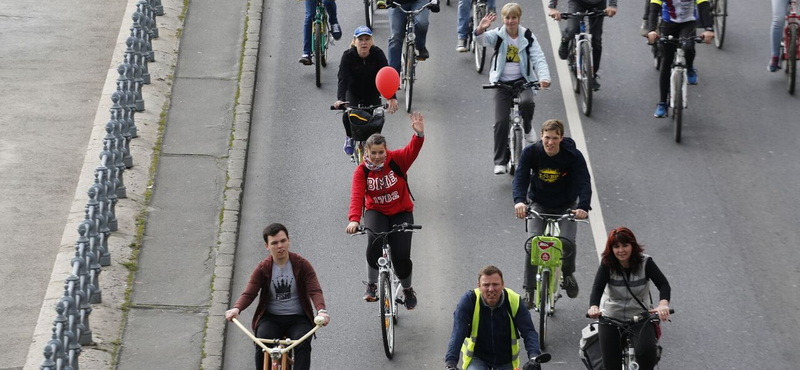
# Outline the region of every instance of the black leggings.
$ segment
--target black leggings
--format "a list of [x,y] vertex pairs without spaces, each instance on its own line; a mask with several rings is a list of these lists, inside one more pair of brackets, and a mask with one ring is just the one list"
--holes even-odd
[[[413,264],[410,257],[411,249],[412,233],[408,232],[402,232],[389,235],[388,240],[391,247],[391,256],[394,269],[399,279],[403,280],[405,279],[410,280]],[[364,221],[365,225],[375,232],[383,232],[391,230],[393,225],[405,223],[413,224],[413,213],[409,212],[403,212],[390,216],[385,215],[375,210],[367,210],[364,217]],[[377,261],[382,255],[382,239],[374,236],[370,233],[368,239],[368,244],[366,252],[367,264],[374,269],[378,269]]]
[[[379,96],[375,96],[371,98],[362,98],[358,96],[353,95],[349,90],[346,94],[346,98],[349,107],[357,107],[358,105],[365,106],[370,106],[377,105],[381,104],[381,100]],[[342,114],[342,120],[345,130],[347,137],[352,137],[349,118],[346,114]]]
[[[659,102],[666,102],[669,94],[671,67],[677,48],[676,46],[669,44],[664,44],[664,52],[659,76],[660,98]],[[676,23],[662,22],[661,34],[659,36],[664,37],[668,36],[681,37],[690,37],[696,35],[696,23],[693,21],[684,23]],[[687,68],[692,69],[695,56],[695,52],[694,43],[690,43],[684,49]]]
[[[495,89],[494,99],[495,109],[495,123],[493,127],[494,133],[494,165],[506,165],[509,161],[508,143],[510,120],[510,110],[513,104],[513,96],[511,92],[504,88]],[[532,130],[531,123],[534,112],[535,106],[533,93],[531,89],[526,89],[519,93],[520,103],[520,111],[523,121],[523,131],[527,134]],[[504,82],[514,84],[525,79],[520,79],[515,81],[502,81]]]
[[[646,321],[629,328],[632,333],[631,338],[636,356],[636,358],[641,370],[652,370],[655,366],[657,362],[657,342],[654,327],[651,322]],[[621,341],[619,329],[613,326],[605,324],[600,324],[598,330],[599,340],[603,364],[605,369],[620,369],[622,364],[621,351]]]
[[[304,335],[313,328],[313,325],[307,316],[303,315],[288,315],[284,316],[265,314],[259,321],[255,333],[258,338],[271,339],[282,339],[284,336],[290,339],[298,339]],[[306,370],[310,369],[311,338],[307,338],[303,343],[294,348],[294,358],[295,364],[293,369],[300,370]],[[255,356],[256,370],[262,370],[264,362],[264,353],[260,347],[256,344],[255,349]]]
[[[592,38],[592,46],[594,69],[595,74],[599,69],[602,50],[603,16],[596,16],[588,19],[589,27]],[[607,6],[605,0],[599,2],[595,4],[586,3],[579,0],[569,0],[569,12],[580,12],[597,9],[601,10],[605,10]],[[571,41],[580,30],[579,22],[579,18],[571,18],[567,20],[567,26],[564,32],[564,37]]]

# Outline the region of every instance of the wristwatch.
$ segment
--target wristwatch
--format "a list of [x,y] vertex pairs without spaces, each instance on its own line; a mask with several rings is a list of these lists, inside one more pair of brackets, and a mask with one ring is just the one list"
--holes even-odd
[[327,314],[327,310],[325,309],[321,309],[317,311],[319,313],[317,314],[323,313]]
[[709,31],[713,32],[714,30],[714,28],[712,27],[705,27],[706,32],[707,31]]

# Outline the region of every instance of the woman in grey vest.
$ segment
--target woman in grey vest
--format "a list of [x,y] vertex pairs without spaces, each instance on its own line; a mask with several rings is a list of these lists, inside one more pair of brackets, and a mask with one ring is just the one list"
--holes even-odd
[[[619,320],[628,320],[644,311],[657,312],[661,321],[669,319],[670,284],[649,255],[643,253],[643,248],[637,241],[632,231],[625,227],[618,227],[609,233],[601,263],[596,274],[591,294],[588,315],[595,319],[601,314]],[[654,326],[648,320],[633,327],[635,335],[631,337],[639,365],[641,370],[652,370],[657,362],[656,346],[657,342]],[[620,334],[617,328],[607,325],[600,325],[598,334],[604,368],[609,369],[621,369],[621,359]],[[659,291],[659,302],[657,308],[652,308],[648,281],[652,281]]]

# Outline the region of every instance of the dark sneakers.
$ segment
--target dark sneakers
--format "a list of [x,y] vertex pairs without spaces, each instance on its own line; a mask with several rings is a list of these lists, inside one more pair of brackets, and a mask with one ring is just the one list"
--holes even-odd
[[430,54],[426,47],[423,48],[418,50],[417,51],[417,60],[425,60],[429,58],[430,56]]
[[363,298],[366,302],[375,302],[378,300],[377,295],[377,284],[373,283],[365,283],[366,287],[367,285]]
[[309,54],[303,54],[298,61],[302,64],[305,65],[310,65],[312,64],[311,57]]
[[564,38],[563,37],[559,46],[558,53],[560,59],[565,60],[568,58],[569,50],[569,39]]
[[408,287],[410,288],[404,288],[403,290],[405,297],[404,303],[407,310],[413,310],[417,305],[417,298],[415,293],[412,287]]
[[576,298],[579,293],[579,289],[578,284],[576,280],[573,275],[566,275],[563,279],[561,286],[564,290],[565,289],[569,298]]

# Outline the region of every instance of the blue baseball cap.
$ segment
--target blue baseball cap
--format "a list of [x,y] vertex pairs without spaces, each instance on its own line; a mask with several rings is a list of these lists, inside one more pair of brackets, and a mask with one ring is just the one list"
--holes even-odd
[[372,32],[370,28],[362,25],[362,26],[357,27],[354,32],[354,37],[356,38],[363,35],[367,35],[372,36]]

